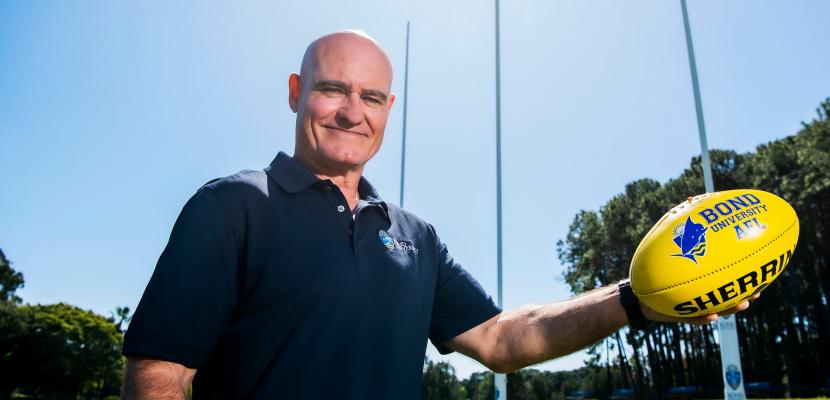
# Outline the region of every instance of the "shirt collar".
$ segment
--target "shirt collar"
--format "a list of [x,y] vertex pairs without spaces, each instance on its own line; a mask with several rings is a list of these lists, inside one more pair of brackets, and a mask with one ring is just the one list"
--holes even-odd
[[387,220],[391,222],[388,211],[387,204],[382,199],[373,186],[365,178],[361,177],[358,186],[358,192],[359,198],[374,206],[378,206]]
[[[310,187],[323,181],[311,172],[308,168],[292,157],[283,152],[279,152],[269,166],[264,169],[268,176],[287,192],[292,194],[300,192]],[[365,201],[370,204],[375,205],[380,207],[387,218],[389,218],[387,205],[382,199],[376,190],[367,179],[361,176],[358,186],[358,194],[360,199]]]
[[269,166],[264,169],[267,174],[281,187],[287,192],[292,194],[300,192],[321,180],[316,176],[307,168],[292,157],[280,151]]

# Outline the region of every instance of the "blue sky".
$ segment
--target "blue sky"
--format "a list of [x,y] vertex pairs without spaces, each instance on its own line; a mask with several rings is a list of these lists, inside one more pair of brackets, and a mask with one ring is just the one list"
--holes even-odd
[[[491,2],[463,1],[386,2],[357,0],[278,4],[274,2],[1,2],[0,11],[0,246],[27,280],[21,295],[28,303],[68,302],[104,314],[120,305],[135,307],[181,207],[200,185],[213,178],[267,165],[278,150],[293,151],[293,115],[287,105],[287,74],[297,70],[306,44],[323,33],[345,28],[365,29],[385,47],[396,69],[395,92],[402,95],[406,20],[412,21],[407,169],[405,206],[434,224],[452,252],[492,294],[496,294],[494,42],[494,8]],[[648,177],[663,181],[677,175],[699,151],[679,1],[515,1],[502,3],[502,50],[505,307],[567,299],[569,295],[554,248],[579,209],[596,209],[634,179]],[[710,147],[749,151],[761,143],[795,133],[830,92],[830,57],[827,50],[829,3],[824,1],[743,1],[690,1],[689,6]],[[398,202],[402,102],[391,115],[383,148],[365,172],[388,201]],[[429,356],[450,361],[462,378],[484,367],[461,356],[439,357],[430,346]],[[583,353],[544,364],[543,369],[567,369],[581,366]]]

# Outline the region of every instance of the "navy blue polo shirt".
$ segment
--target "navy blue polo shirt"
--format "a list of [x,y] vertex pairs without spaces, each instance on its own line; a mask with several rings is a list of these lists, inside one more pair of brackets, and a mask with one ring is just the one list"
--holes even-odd
[[482,288],[450,255],[431,225],[399,207],[384,202],[365,178],[359,182],[359,202],[353,218],[343,195],[330,180],[320,180],[296,160],[281,152],[265,171],[245,171],[207,183],[184,206],[126,333],[123,354],[171,360],[197,370],[193,385],[194,399],[260,399],[418,399],[427,337],[443,353],[451,352],[443,343],[501,312]]

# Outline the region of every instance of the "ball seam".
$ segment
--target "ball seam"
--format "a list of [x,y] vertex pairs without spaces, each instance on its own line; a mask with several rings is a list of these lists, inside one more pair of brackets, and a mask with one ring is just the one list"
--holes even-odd
[[747,255],[740,259],[718,269],[684,282],[679,283],[663,288],[649,292],[638,293],[639,296],[648,296],[676,288],[717,273],[736,265],[750,258],[756,254],[762,251],[769,246],[782,237],[797,224],[798,220],[797,219],[791,223],[791,225],[772,240],[750,254]]

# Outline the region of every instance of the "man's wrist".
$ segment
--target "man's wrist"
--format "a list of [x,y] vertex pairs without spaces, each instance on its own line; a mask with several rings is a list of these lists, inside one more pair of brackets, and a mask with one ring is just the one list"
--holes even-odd
[[639,300],[634,293],[631,287],[629,278],[618,282],[619,299],[624,309],[631,328],[640,330],[646,328],[651,325],[652,322],[643,315]]

